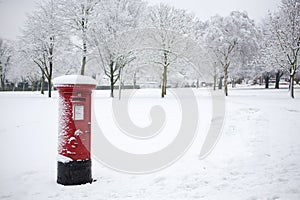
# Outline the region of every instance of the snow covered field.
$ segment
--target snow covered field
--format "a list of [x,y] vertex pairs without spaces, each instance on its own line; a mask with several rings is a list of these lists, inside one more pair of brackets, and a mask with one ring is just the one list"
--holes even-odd
[[[131,175],[114,171],[93,160],[93,178],[98,180],[88,185],[66,187],[56,184],[56,162],[58,114],[58,104],[57,93],[53,93],[55,98],[49,99],[37,93],[26,92],[0,93],[0,138],[1,165],[0,170],[0,199],[22,200],[63,199],[90,199],[95,200],[118,199],[122,200],[131,199],[202,199],[213,200],[218,199],[227,200],[296,200],[300,199],[300,90],[296,89],[296,99],[290,99],[286,90],[278,90],[250,89],[230,89],[230,95],[226,100],[226,117],[221,137],[213,152],[202,161],[198,157],[211,117],[210,99],[205,89],[194,90],[197,97],[200,115],[198,135],[192,146],[183,158],[170,167],[156,173],[145,175]],[[111,140],[116,140],[117,127],[113,123],[109,110],[111,102],[108,91],[97,91],[95,95],[95,105],[98,120],[104,122],[102,128],[107,136],[111,134]],[[177,109],[170,94],[165,101],[159,98],[160,90],[140,90],[137,94],[137,105],[141,106],[146,102],[154,104],[167,104],[168,109]],[[143,124],[148,124],[145,110],[135,111],[129,114],[134,121]],[[143,150],[142,147],[129,145],[130,141],[124,144],[123,140],[114,143],[122,148],[134,147],[130,151]],[[173,126],[166,124],[167,133],[177,128],[175,121]],[[168,140],[167,136],[159,139]],[[162,143],[155,143],[159,147]],[[144,151],[153,151],[152,148]]]

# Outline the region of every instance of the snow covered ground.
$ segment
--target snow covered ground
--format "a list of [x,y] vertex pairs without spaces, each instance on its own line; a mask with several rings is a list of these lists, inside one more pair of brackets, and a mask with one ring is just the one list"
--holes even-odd
[[[212,153],[202,161],[198,156],[211,119],[210,106],[210,99],[205,89],[194,90],[197,97],[200,114],[199,134],[192,146],[183,158],[170,167],[156,173],[145,175],[131,175],[114,171],[93,160],[93,178],[98,180],[94,183],[81,186],[70,186],[66,187],[56,184],[56,161],[58,118],[58,104],[57,93],[53,93],[55,98],[49,99],[37,93],[26,92],[0,93],[0,150],[1,154],[0,177],[0,199],[6,200],[63,199],[90,199],[94,200],[119,199],[125,200],[130,199],[187,199],[274,200],[300,200],[300,89],[295,90],[297,99],[290,99],[286,90],[272,90],[239,88],[230,90],[230,95],[226,100],[226,117],[221,138]],[[109,91],[97,91],[95,95],[95,103],[97,110],[97,120],[106,120],[102,127],[106,134],[111,134],[111,140],[119,138],[114,136],[117,129],[109,115],[110,104]],[[139,90],[137,105],[143,105],[146,101],[155,104],[167,104],[171,110],[176,107],[170,94],[165,101],[159,98],[160,90]],[[147,118],[143,116],[146,110],[129,114],[135,122],[147,124]],[[114,142],[122,148],[128,148],[120,141]]]

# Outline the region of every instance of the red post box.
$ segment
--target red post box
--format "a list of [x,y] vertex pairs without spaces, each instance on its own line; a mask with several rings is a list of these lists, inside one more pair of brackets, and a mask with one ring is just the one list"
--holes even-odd
[[91,97],[92,91],[96,86],[96,81],[89,77],[77,75],[70,75],[59,77],[53,80],[54,86],[58,89],[59,97],[59,122],[58,145],[58,162],[57,183],[64,185],[78,185],[92,182],[91,167],[91,155],[90,151],[91,143]]

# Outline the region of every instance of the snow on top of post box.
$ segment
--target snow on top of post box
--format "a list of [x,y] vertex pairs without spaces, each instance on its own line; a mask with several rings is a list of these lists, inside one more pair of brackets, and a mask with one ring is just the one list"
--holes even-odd
[[77,75],[64,75],[66,76],[61,76],[54,79],[53,78],[53,82],[55,86],[60,85],[76,84],[93,85],[97,85],[97,81],[92,78],[87,76]]

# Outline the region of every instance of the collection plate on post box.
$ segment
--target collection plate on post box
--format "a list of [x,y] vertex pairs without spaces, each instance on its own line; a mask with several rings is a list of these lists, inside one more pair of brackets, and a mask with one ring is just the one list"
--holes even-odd
[[76,120],[84,120],[84,106],[82,105],[74,105],[74,112],[73,112],[74,114],[73,119]]

